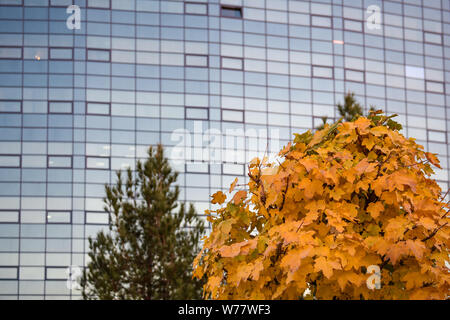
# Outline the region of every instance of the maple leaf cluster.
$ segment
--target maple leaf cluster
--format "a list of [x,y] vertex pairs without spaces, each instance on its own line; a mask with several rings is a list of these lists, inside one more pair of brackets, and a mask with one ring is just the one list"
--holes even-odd
[[[443,199],[440,186],[429,177],[434,173],[431,164],[440,168],[436,155],[427,152],[411,138],[407,139],[399,131],[400,125],[379,111],[373,111],[369,115],[350,122],[338,122],[314,133],[297,134],[294,141],[280,151],[281,162],[273,163],[255,158],[248,166],[249,181],[245,190],[235,191],[237,179],[231,184],[229,201],[224,205],[227,196],[219,190],[212,197],[212,203],[220,205],[219,209],[206,212],[213,229],[210,235],[204,238],[204,246],[194,262],[194,276],[198,278],[206,277],[207,281],[204,287],[204,297],[214,299],[447,299],[450,287],[450,276],[448,267],[450,230],[448,213],[449,205]],[[367,269],[374,265],[380,268],[381,283],[378,289],[369,289]]]

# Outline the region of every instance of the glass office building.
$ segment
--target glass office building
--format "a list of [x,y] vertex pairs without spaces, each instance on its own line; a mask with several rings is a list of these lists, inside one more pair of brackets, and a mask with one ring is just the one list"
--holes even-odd
[[199,0],[177,1],[137,0],[0,0],[0,299],[79,299],[79,290],[70,286],[69,270],[75,275],[86,262],[87,238],[108,224],[102,203],[104,183],[114,183],[116,170],[134,166],[135,160],[145,157],[148,146],[162,143],[175,168],[180,172],[181,200],[194,202],[200,213],[209,206],[209,195],[221,188],[227,188],[236,175],[245,182],[245,162],[253,156],[275,151],[290,140],[294,132],[301,132],[319,125],[323,116],[338,119],[336,107],[346,92],[352,91],[364,106],[374,105],[390,113],[397,113],[405,135],[414,137],[430,152],[438,153],[443,167],[434,175],[444,191],[448,189],[450,96],[450,0],[323,0],[305,1],[283,0]]

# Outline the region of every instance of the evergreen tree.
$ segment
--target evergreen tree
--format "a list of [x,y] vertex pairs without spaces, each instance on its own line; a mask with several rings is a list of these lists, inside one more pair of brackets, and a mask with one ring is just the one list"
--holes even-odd
[[[344,104],[339,103],[337,106],[339,114],[343,119],[345,121],[352,121],[363,115],[363,109],[361,105],[355,100],[354,93],[348,93],[344,96]],[[328,119],[328,117],[322,117],[323,124],[315,128],[318,130],[323,130],[324,126]],[[372,106],[369,110],[373,110]]]
[[362,106],[358,103],[354,97],[354,93],[347,93],[344,98],[344,104],[339,103],[337,106],[339,113],[341,117],[344,117],[344,121],[353,121],[357,119],[359,117],[363,115],[363,113]]
[[83,299],[201,299],[203,282],[192,278],[192,262],[199,250],[200,240],[205,230],[203,222],[197,215],[192,203],[187,210],[184,204],[178,205],[179,187],[171,185],[176,182],[178,174],[172,170],[163,152],[163,148],[160,144],[156,149],[149,147],[148,158],[144,163],[138,161],[135,174],[128,168],[126,179],[122,178],[122,172],[117,172],[117,183],[113,186],[105,186],[106,195],[104,199],[105,209],[110,218],[109,232],[100,231],[95,239],[89,238],[90,260],[81,277]]

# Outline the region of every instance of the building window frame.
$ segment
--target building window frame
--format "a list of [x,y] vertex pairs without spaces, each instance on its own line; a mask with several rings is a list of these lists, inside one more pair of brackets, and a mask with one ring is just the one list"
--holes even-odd
[[[72,211],[70,210],[47,210],[46,213],[46,224],[56,225],[67,224],[72,224]],[[68,215],[68,222],[55,222],[49,221],[49,215],[51,220],[51,216],[52,212],[53,214],[58,213],[67,213]]]
[[[242,20],[243,18],[244,12],[243,7],[239,6],[227,5],[221,5],[220,8],[220,17],[225,18],[239,19]],[[227,10],[230,11],[239,12],[239,16],[233,16],[224,14]]]

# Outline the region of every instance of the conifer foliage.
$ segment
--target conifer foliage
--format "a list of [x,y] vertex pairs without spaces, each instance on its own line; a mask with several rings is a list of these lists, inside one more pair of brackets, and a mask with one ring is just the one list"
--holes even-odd
[[138,160],[135,173],[128,169],[124,180],[121,171],[117,172],[117,184],[112,186],[106,185],[105,210],[110,216],[109,232],[100,231],[94,239],[89,239],[89,262],[81,278],[82,292],[84,299],[201,299],[202,281],[192,278],[192,262],[199,250],[199,242],[205,231],[203,222],[196,213],[192,204],[187,210],[184,204],[178,204],[179,188],[173,185],[177,178],[177,173],[173,171],[164,155],[162,145],[156,148],[150,147],[148,153],[148,159],[143,163]]
[[[361,105],[357,102],[354,96],[354,93],[350,92],[345,95],[344,100],[344,104],[338,103],[337,108],[340,116],[343,117],[344,121],[354,121],[359,117],[363,115],[363,109]],[[328,118],[326,116],[322,118],[323,123],[317,127],[317,130],[322,130],[327,122]],[[374,110],[372,106],[370,110]]]
[[[220,205],[218,209],[207,213],[212,226],[212,231],[194,262],[194,276],[207,279],[204,289],[205,297],[215,299],[446,299],[450,288],[450,277],[446,262],[449,258],[450,231],[448,211],[450,205],[442,199],[441,187],[429,177],[433,172],[432,166],[440,168],[436,155],[427,152],[411,138],[407,139],[399,132],[401,126],[380,111],[372,111],[368,116],[324,126],[321,130],[296,135],[294,140],[279,152],[280,160],[275,162],[255,158],[249,165],[249,183],[241,190],[235,191],[237,180],[231,185],[228,196],[219,190],[212,197],[212,203]],[[379,286],[371,286],[370,278],[378,268]]]

